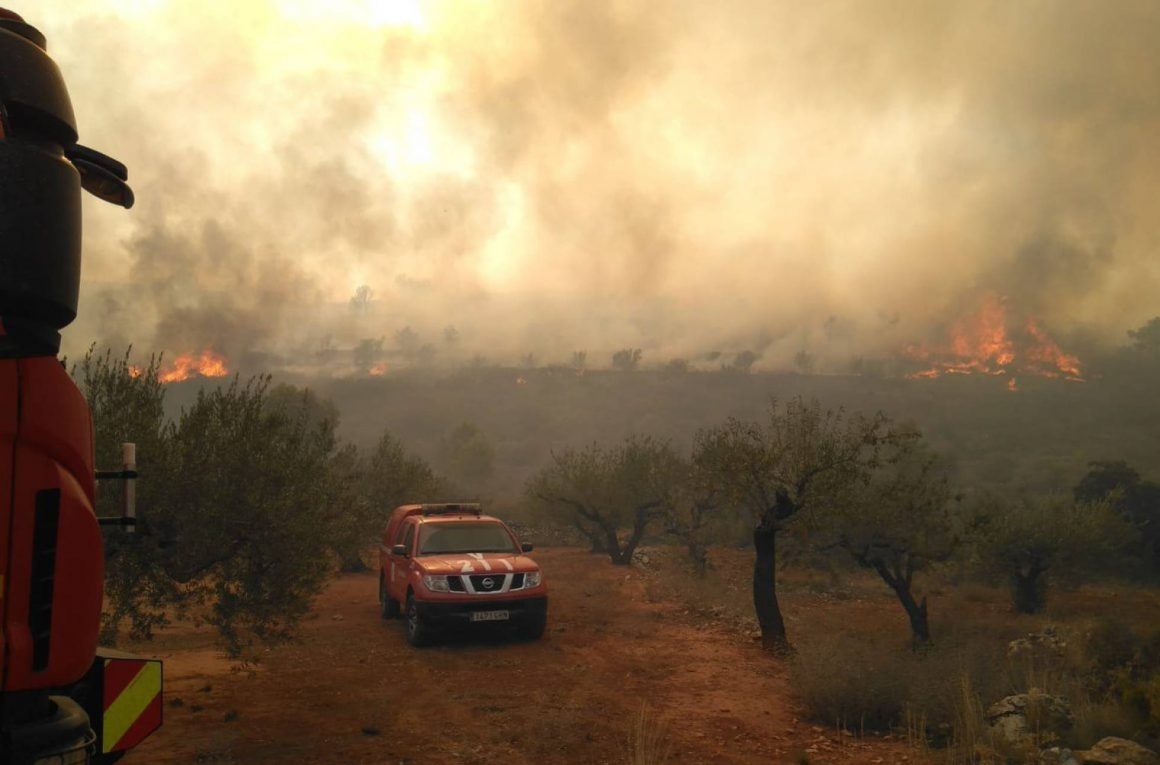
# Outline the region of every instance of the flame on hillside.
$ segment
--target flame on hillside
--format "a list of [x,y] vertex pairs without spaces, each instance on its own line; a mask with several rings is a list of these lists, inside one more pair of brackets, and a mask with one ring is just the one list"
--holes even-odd
[[[918,344],[907,346],[903,352],[906,357],[925,364],[925,368],[906,376],[911,379],[932,379],[951,374],[1015,375],[1022,374],[1082,381],[1082,368],[1078,357],[1067,353],[1051,338],[1034,317],[1019,320],[1012,317],[1005,299],[992,293],[976,311],[955,321],[944,344],[934,347]],[[1015,378],[1011,377],[1006,385],[1010,391],[1019,390]]]
[[384,362],[378,362],[369,369],[369,375],[375,377],[380,377],[386,375],[388,368],[387,364]]
[[199,354],[187,353],[178,355],[172,362],[160,371],[159,379],[162,383],[181,382],[195,376],[208,377],[212,378],[225,376],[229,374],[228,365],[226,358],[210,349],[206,349]]

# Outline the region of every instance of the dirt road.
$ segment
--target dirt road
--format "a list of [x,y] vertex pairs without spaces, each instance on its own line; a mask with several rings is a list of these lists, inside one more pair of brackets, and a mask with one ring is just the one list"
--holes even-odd
[[208,632],[187,627],[133,649],[166,659],[167,698],[165,727],[124,763],[357,763],[425,765],[487,763],[534,765],[557,763],[629,763],[629,737],[643,704],[660,727],[673,763],[796,763],[804,752],[812,763],[913,762],[916,754],[898,742],[838,740],[837,732],[797,721],[783,668],[743,636],[687,617],[676,603],[651,601],[645,575],[575,549],[554,549],[535,553],[551,586],[550,625],[543,640],[470,639],[420,651],[405,645],[402,622],[382,622],[377,613],[375,575],[352,575],[336,580],[320,598],[298,641],[270,652],[255,670],[235,668],[214,649]]

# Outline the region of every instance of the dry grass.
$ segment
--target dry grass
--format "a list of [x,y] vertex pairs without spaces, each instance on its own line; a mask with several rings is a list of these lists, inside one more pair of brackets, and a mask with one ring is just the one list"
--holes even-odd
[[[984,718],[986,707],[1004,696],[1035,688],[1069,700],[1076,722],[1064,743],[1074,748],[1086,748],[1105,735],[1118,735],[1154,747],[1157,743],[1126,700],[1109,692],[1099,692],[1092,675],[1122,661],[1130,650],[1124,628],[1105,625],[1110,618],[1129,612],[1135,625],[1160,625],[1160,591],[1139,585],[1101,584],[1051,591],[1046,613],[1032,616],[1014,613],[1007,588],[972,581],[961,573],[923,581],[929,600],[934,648],[919,655],[909,650],[909,629],[902,609],[887,588],[871,574],[838,566],[830,570],[789,568],[779,571],[779,598],[796,653],[790,664],[791,679],[805,713],[817,723],[855,730],[902,730],[916,747],[939,747],[948,765],[995,761],[1019,762],[1025,753],[1010,750],[992,739]],[[712,569],[704,580],[691,577],[675,549],[662,556],[654,583],[659,595],[681,597],[693,610],[742,629],[755,629],[750,591],[752,554],[748,549],[714,549],[711,554]],[[1065,656],[1042,655],[1009,660],[1005,653],[1009,641],[1052,625],[1069,645]],[[1160,674],[1153,680],[1160,689]],[[1160,636],[1155,651],[1160,656]]]
[[1003,660],[1002,651],[984,643],[942,644],[918,653],[893,645],[851,641],[847,636],[817,636],[807,641],[799,639],[790,666],[792,684],[807,715],[818,723],[837,724],[852,730],[883,732],[904,729],[910,739],[937,746],[946,746],[968,716],[972,719],[983,717],[975,712],[981,702],[964,708],[964,698],[998,698],[1013,689],[1010,667]]

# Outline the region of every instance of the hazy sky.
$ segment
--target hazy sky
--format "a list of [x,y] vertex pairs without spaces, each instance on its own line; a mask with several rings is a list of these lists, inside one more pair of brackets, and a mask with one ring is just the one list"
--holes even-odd
[[[596,363],[617,347],[643,347],[646,362],[713,351],[763,351],[762,366],[777,367],[803,348],[826,360],[882,352],[935,336],[993,292],[1007,296],[1013,312],[1037,315],[1057,338],[1086,335],[1116,342],[1160,310],[1160,4],[1148,1],[674,2],[439,0],[41,0],[24,8],[10,2],[44,33],[69,83],[84,142],[126,161],[139,203],[129,212],[86,201],[86,248],[81,317],[65,336],[73,353],[93,340],[175,352],[212,346],[237,359],[254,353],[295,357],[393,334],[406,324],[438,347],[447,324],[460,330],[460,353],[561,362],[583,348]],[[370,309],[356,314],[347,301],[364,283],[374,290]]]

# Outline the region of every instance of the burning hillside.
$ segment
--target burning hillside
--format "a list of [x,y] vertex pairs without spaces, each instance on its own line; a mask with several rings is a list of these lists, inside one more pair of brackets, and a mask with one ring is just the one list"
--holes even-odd
[[1010,375],[1008,390],[1018,390],[1014,375],[1027,375],[1083,381],[1079,358],[1065,352],[1047,333],[1033,316],[1020,317],[1013,315],[1005,298],[991,293],[976,311],[955,321],[950,328],[948,337],[941,345],[912,344],[903,350],[904,356],[922,364],[923,368],[906,376],[912,379],[931,379],[950,374]]
[[178,355],[170,364],[162,369],[160,373],[160,381],[164,383],[179,382],[189,379],[194,376],[209,377],[225,377],[229,372],[226,358],[211,349],[205,349],[200,354],[186,353]]
[[[229,374],[228,361],[224,356],[210,349],[206,349],[197,354],[191,352],[180,354],[170,363],[162,367],[157,374],[161,383],[181,382],[196,376],[210,378],[223,377]],[[133,377],[139,377],[145,373],[145,368],[135,365],[129,365],[129,374]]]

